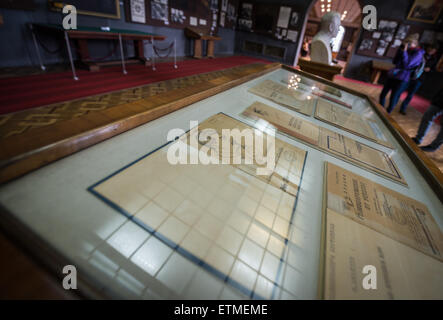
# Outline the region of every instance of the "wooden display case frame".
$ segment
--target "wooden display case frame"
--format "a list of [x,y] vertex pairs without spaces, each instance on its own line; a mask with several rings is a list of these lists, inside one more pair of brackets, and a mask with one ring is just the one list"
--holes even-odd
[[[197,102],[274,71],[281,69],[304,76],[316,81],[344,91],[367,100],[372,108],[390,131],[440,200],[443,202],[443,174],[438,168],[411,139],[408,135],[386,112],[383,107],[368,96],[324,79],[279,63],[270,64],[252,64],[240,70],[234,70],[221,77],[184,88],[178,89],[144,99],[88,114],[81,117],[59,122],[53,125],[43,127],[0,141],[0,147],[3,152],[0,156],[0,184],[6,183],[55,161],[68,156],[110,138]],[[31,257],[46,268],[51,274],[58,275],[61,266],[69,264],[69,260],[64,253],[58,251],[15,217],[0,204],[0,229],[29,253]],[[81,297],[104,298],[103,293],[95,291],[96,280],[88,276],[78,280],[85,284],[81,286],[85,291],[80,291]],[[324,246],[324,220],[321,227],[321,245]],[[323,284],[323,274],[320,272],[318,280],[320,292]],[[323,258],[320,256],[320,269],[323,265]]]

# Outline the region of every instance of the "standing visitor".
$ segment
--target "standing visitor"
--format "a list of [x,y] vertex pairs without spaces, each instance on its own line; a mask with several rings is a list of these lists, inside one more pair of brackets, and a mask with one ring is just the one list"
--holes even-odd
[[387,113],[391,113],[399,100],[401,93],[407,88],[411,74],[422,62],[425,51],[418,46],[418,41],[419,35],[416,33],[407,37],[394,58],[393,62],[396,66],[389,71],[387,80],[380,95],[380,104],[384,107],[387,94],[391,91],[391,95],[389,105],[387,109]]
[[[443,114],[443,90],[442,88],[432,100],[431,104],[424,114],[420,123],[418,131],[416,136],[412,139],[415,143],[420,144],[423,138],[428,131],[431,125],[433,120],[438,116]],[[440,120],[441,127],[439,132],[436,138],[428,145],[419,147],[424,151],[432,152],[437,150],[441,146],[443,142],[443,116]]]
[[405,115],[406,115],[406,110],[415,93],[416,93],[422,84],[427,73],[434,71],[438,62],[437,52],[438,50],[438,44],[432,44],[427,46],[425,51],[423,64],[423,68],[418,67],[415,71],[411,76],[408,86],[406,90],[408,94],[401,104],[399,113]]

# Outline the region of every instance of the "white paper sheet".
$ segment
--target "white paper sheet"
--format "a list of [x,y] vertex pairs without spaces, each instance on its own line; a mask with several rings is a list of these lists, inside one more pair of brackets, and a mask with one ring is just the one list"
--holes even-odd
[[282,6],[280,9],[277,25],[279,27],[283,28],[287,28],[288,26],[289,21],[290,17],[291,9],[290,7],[286,7]]
[[143,0],[131,0],[130,4],[132,21],[135,22],[146,23],[145,5],[145,1]]

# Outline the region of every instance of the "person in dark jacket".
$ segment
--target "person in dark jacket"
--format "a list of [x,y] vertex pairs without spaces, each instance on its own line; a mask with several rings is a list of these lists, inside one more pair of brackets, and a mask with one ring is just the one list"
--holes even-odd
[[415,93],[416,93],[422,84],[423,80],[427,73],[434,71],[438,62],[437,51],[438,53],[438,44],[432,44],[427,46],[426,47],[424,57],[424,70],[423,68],[422,73],[415,77],[412,74],[406,90],[408,94],[401,104],[399,113],[405,115],[406,115],[406,110]]
[[[443,87],[432,100],[430,106],[424,114],[420,123],[418,131],[415,137],[412,139],[415,143],[420,144],[423,138],[428,131],[434,119],[438,116],[443,114]],[[436,138],[428,145],[419,147],[424,151],[432,152],[437,150],[443,143],[443,116],[440,120],[441,127],[439,132]]]
[[387,80],[381,92],[379,102],[384,107],[387,94],[391,91],[391,96],[387,112],[390,114],[398,102],[401,94],[407,88],[411,74],[422,62],[425,51],[418,46],[418,42],[419,34],[412,34],[405,39],[405,41],[399,49],[393,61],[395,67],[389,71]]
[[310,49],[310,41],[307,39],[306,38],[303,42],[302,47],[300,52],[302,57],[307,57],[309,55]]

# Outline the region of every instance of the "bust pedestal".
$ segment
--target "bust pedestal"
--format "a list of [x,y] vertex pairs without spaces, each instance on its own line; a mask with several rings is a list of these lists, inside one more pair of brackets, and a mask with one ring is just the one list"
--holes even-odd
[[332,81],[335,75],[340,74],[342,71],[342,67],[339,65],[333,65],[317,62],[310,60],[302,58],[299,58],[298,64],[301,70],[321,77],[326,79]]

